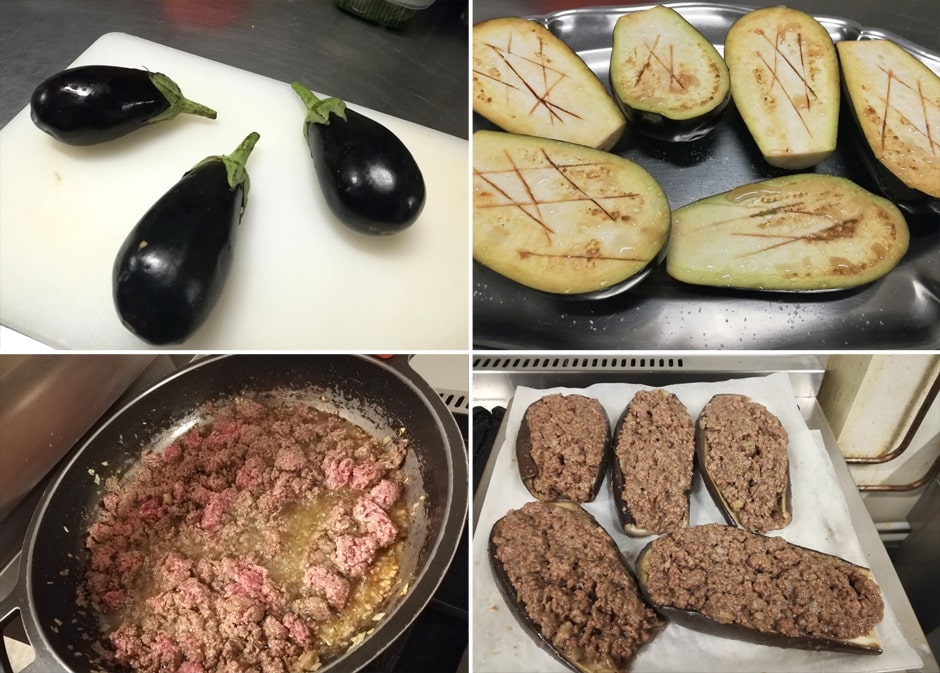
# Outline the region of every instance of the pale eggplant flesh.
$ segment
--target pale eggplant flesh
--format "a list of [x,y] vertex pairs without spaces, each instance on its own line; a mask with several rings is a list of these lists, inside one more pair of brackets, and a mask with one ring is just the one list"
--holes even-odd
[[630,13],[620,16],[614,28],[610,67],[611,88],[615,99],[632,127],[638,132],[656,139],[675,142],[687,142],[702,139],[717,126],[731,97],[729,72],[724,60],[712,44],[676,10],[662,5]]
[[674,211],[670,241],[666,257],[666,271],[675,280],[698,285],[772,291],[815,291],[848,289],[876,281],[897,266],[908,250],[910,234],[905,217],[893,203],[844,178],[816,173],[789,175],[750,184],[688,204]]
[[911,54],[889,40],[840,41],[837,45],[841,66],[843,91],[856,136],[861,136],[856,144],[862,161],[881,193],[908,213],[940,213],[940,78]]
[[[490,533],[488,540],[488,556],[495,581],[500,593],[520,627],[542,648],[567,667],[578,673],[627,673],[629,666],[618,666],[612,661],[600,662],[587,660],[581,652],[567,651],[559,647],[544,633],[542,628],[531,616],[496,552],[497,521]],[[666,622],[642,597],[636,583],[636,577],[621,554],[615,542],[591,514],[575,503],[563,501],[539,503],[540,505],[574,513],[583,519],[583,527],[591,529],[608,540],[611,555],[616,555],[622,565],[626,585],[634,587],[635,593],[625,596],[623,603],[632,602],[649,613],[646,618],[649,630],[645,641],[637,645],[642,648],[665,628]]]
[[828,32],[815,18],[801,11],[785,7],[768,7],[746,13],[732,25],[726,37],[724,57],[730,73],[732,97],[743,120],[766,162],[773,166],[789,170],[805,169],[818,164],[834,152],[837,139],[840,102],[839,66],[835,47]]
[[[598,438],[598,445],[594,447],[599,455],[598,460],[590,467],[592,472],[590,485],[587,491],[579,496],[574,493],[562,493],[554,489],[548,490],[540,489],[538,478],[543,468],[533,456],[533,440],[528,409],[524,416],[516,440],[516,457],[521,480],[531,495],[537,499],[546,501],[559,500],[569,500],[575,502],[591,502],[596,498],[608,469],[611,459],[611,435],[608,417],[602,405],[595,400],[596,404],[595,408],[599,413],[598,423],[603,425],[604,436]],[[578,469],[573,464],[571,469]]]
[[540,23],[521,18],[505,17],[474,24],[472,42],[472,100],[473,110],[507,132],[555,139],[609,151],[619,140],[626,129],[626,120],[604,85],[575,51]]
[[[787,648],[848,652],[858,654],[878,655],[884,651],[873,626],[867,633],[850,638],[840,638],[824,635],[807,633],[796,635],[788,635],[781,632],[761,630],[744,624],[731,621],[719,621],[697,610],[681,608],[658,601],[649,588],[651,566],[657,562],[654,540],[646,545],[637,557],[636,566],[636,575],[639,588],[645,599],[661,615],[669,621],[705,634],[756,644]],[[808,554],[836,559],[853,567],[864,580],[876,583],[869,569],[815,550],[788,543],[790,547]],[[748,535],[759,535],[753,532]]]
[[669,233],[671,211],[664,191],[646,169],[617,155],[570,143],[496,131],[477,131],[472,138],[473,257],[477,262],[526,287],[558,295],[579,296],[616,289],[646,273],[664,249]]

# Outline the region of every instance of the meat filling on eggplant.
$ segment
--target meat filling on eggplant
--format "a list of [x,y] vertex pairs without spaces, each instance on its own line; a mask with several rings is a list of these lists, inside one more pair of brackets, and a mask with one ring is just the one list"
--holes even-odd
[[872,579],[869,570],[839,558],[794,545],[779,537],[768,537],[717,523],[677,531],[659,538],[649,544],[643,558],[646,594],[654,605],[695,612],[722,624],[733,624],[765,633],[774,633],[793,638],[819,638],[848,640],[868,634],[883,618],[883,604],[879,587]]
[[675,395],[665,390],[638,390],[626,409],[619,423],[614,445],[614,497],[621,523],[628,534],[645,534],[665,532],[688,525],[689,513],[689,495],[692,485],[695,438],[694,424],[686,408]]
[[641,598],[635,581],[611,537],[586,511],[572,503],[530,502],[507,514],[493,526],[490,541],[490,555],[501,589],[518,615],[562,659],[579,670],[604,671],[626,671],[641,646],[652,639],[666,624]]

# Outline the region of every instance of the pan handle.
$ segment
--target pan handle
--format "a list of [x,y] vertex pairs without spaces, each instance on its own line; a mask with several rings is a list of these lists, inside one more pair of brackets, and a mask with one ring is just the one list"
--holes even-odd
[[[0,634],[20,615],[22,619],[24,628],[29,631],[28,622],[34,621],[33,616],[28,604],[24,573],[20,572],[22,563],[22,553],[18,553],[0,574],[0,587],[12,587],[11,591],[0,599]],[[30,643],[34,653],[34,659],[22,669],[20,673],[69,673],[69,669],[51,652],[47,650],[28,632]],[[5,641],[0,637],[0,673],[13,673],[13,668],[10,662]]]

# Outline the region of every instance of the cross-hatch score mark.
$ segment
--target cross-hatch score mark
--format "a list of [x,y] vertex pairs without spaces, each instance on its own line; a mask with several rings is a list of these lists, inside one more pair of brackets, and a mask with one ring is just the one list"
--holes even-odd
[[793,93],[786,88],[778,74],[779,62],[780,58],[800,80],[803,86],[808,109],[812,108],[812,98],[819,98],[807,79],[802,38],[802,33],[797,33],[797,45],[799,60],[799,69],[781,48],[781,42],[786,36],[780,34],[779,27],[772,41],[761,29],[758,34],[772,46],[774,51],[773,63],[769,63],[761,52],[756,52],[758,56],[772,75],[772,86],[778,83],[807,133],[812,138],[812,133],[801,110],[796,103]]
[[[493,51],[504,65],[506,69],[502,74],[507,77],[501,79],[475,69],[477,75],[497,82],[505,87],[507,98],[511,91],[527,92],[533,97],[533,103],[528,112],[531,117],[538,109],[543,109],[548,113],[551,124],[558,122],[564,125],[566,117],[579,119],[583,118],[575,112],[565,108],[551,100],[552,91],[569,76],[565,73],[549,66],[545,62],[543,41],[539,37],[539,48],[533,52],[533,58],[513,52],[513,37],[510,33],[505,47],[486,42],[487,47]],[[527,80],[516,66],[516,63],[535,65],[541,73],[541,87],[536,82]]]

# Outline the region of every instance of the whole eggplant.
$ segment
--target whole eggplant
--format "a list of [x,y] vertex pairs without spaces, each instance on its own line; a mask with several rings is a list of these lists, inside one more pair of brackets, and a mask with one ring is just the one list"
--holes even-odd
[[260,135],[252,132],[231,155],[207,157],[189,171],[147,211],[125,240],[115,260],[112,277],[114,302],[122,323],[132,332],[146,341],[158,345],[181,342],[193,333],[205,320],[219,297],[231,265],[233,250],[233,233],[243,214],[249,189],[249,178],[245,163]]
[[345,225],[358,232],[375,235],[385,235],[400,232],[415,222],[424,207],[426,192],[422,173],[412,154],[399,138],[386,127],[372,119],[347,108],[343,101],[335,98],[321,99],[295,81],[292,86],[307,107],[304,130],[320,185],[330,209]]
[[82,146],[96,144],[117,138],[150,124],[171,119],[182,113],[214,118],[218,115],[214,110],[185,98],[176,83],[164,74],[145,70],[105,65],[88,65],[63,70],[49,77],[34,90],[30,102],[32,120],[38,128],[64,143]]

